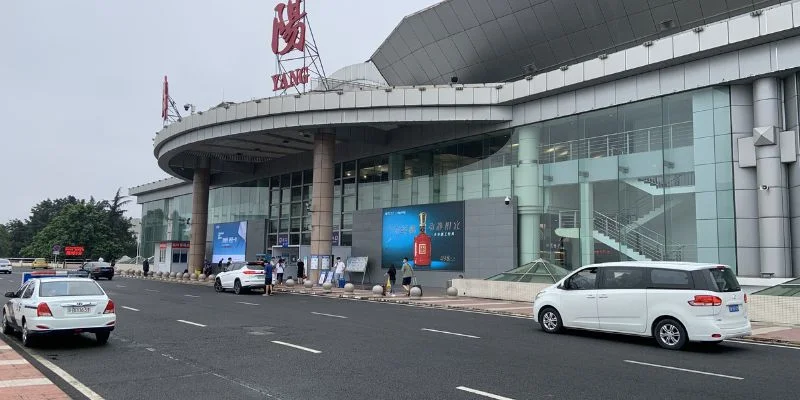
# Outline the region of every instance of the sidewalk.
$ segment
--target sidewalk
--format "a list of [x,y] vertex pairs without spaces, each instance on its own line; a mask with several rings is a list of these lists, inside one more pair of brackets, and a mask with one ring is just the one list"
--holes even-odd
[[17,400],[70,400],[69,396],[60,389],[0,338],[0,399]]
[[[406,297],[401,286],[396,288],[396,297],[376,295],[369,290],[356,289],[353,293],[346,293],[342,288],[334,288],[329,292],[325,292],[319,285],[309,290],[299,285],[291,288],[284,286],[276,287],[277,292],[293,293],[320,296],[395,303],[435,308],[452,309],[497,314],[509,315],[528,318],[532,317],[532,304],[528,302],[521,302],[469,297],[447,297],[443,288],[423,288],[424,296],[420,298]],[[746,339],[757,341],[800,346],[800,326],[785,325],[781,326],[753,321],[753,334]],[[212,282],[165,280],[161,279],[161,281],[209,286],[213,286]]]

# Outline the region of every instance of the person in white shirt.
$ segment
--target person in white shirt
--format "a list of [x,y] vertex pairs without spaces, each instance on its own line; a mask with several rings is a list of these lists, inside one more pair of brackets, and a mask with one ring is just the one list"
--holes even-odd
[[334,276],[334,280],[338,285],[338,281],[344,276],[344,274],[346,268],[345,264],[341,259],[340,257],[337,257],[336,260]]
[[279,285],[283,284],[283,280],[285,269],[285,262],[283,259],[279,259],[276,267],[277,283]]

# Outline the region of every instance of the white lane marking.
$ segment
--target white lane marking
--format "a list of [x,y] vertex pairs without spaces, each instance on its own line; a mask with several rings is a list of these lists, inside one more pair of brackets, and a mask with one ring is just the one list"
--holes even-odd
[[0,388],[19,387],[27,386],[44,385],[51,385],[53,384],[49,379],[45,378],[33,378],[31,379],[16,379],[0,381]]
[[154,352],[157,350],[153,348],[148,348],[150,347],[146,348],[147,351]]
[[485,310],[492,311],[497,311],[516,310],[532,310],[532,306],[528,306],[524,307],[513,307],[493,308],[488,308]]
[[301,346],[288,343],[280,341],[272,341],[272,343],[273,343],[294,348],[302,350],[316,354],[320,354],[322,352],[321,351]]
[[785,327],[765,327],[763,328],[753,329],[752,331],[752,335],[764,334],[769,333],[792,329],[793,328]]
[[426,331],[438,333],[447,334],[471,338],[479,339],[481,337],[470,335],[457,333],[445,331],[430,329],[426,328],[422,328],[421,330]]
[[53,372],[85,396],[91,400],[104,400],[101,396],[93,391],[73,377],[65,371],[48,360],[36,354],[29,353],[35,360]]
[[116,287],[120,288],[124,288],[127,286],[123,285],[116,285]]
[[485,302],[483,303],[471,303],[465,304],[461,303],[457,304],[453,304],[453,305],[458,306],[483,306],[502,305],[506,305],[511,303],[497,302]]
[[28,361],[24,359],[12,359],[10,360],[0,360],[0,365],[19,365],[28,364]]
[[201,324],[189,321],[183,320],[176,320],[179,322],[191,325],[202,327],[206,327],[206,325]]
[[332,317],[337,318],[346,319],[349,317],[343,316],[330,314],[315,312],[311,312],[311,314],[319,315],[324,316]]
[[247,305],[257,306],[260,304],[245,302],[240,302],[242,301],[236,303]]
[[201,296],[193,295],[186,294],[185,297],[199,298]]
[[750,345],[764,346],[780,348],[795,350],[800,350],[800,346],[792,346],[776,344],[768,343],[761,343],[753,341],[745,340],[740,340],[733,339],[729,340],[725,341],[734,343]]
[[159,292],[158,290],[148,289],[144,289],[145,291],[152,292]]
[[0,350],[11,350],[11,347],[7,345],[0,345]]
[[733,376],[713,373],[703,371],[687,369],[681,368],[648,363],[629,360],[624,360],[624,362],[634,364],[653,367],[666,369],[679,371],[699,374],[724,378],[738,380],[742,380],[745,378]]
[[141,310],[134,308],[125,306],[121,306],[121,308],[122,308],[133,311],[137,311],[137,312]]
[[510,398],[494,394],[487,392],[474,389],[462,386],[460,386],[455,389],[468,392],[479,395],[497,400],[515,400]]

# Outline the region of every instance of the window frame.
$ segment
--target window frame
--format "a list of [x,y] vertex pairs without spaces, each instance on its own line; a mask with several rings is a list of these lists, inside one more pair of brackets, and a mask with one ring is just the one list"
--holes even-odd
[[[650,284],[647,268],[628,266],[605,266],[600,268],[600,274],[597,286],[598,290],[638,290],[647,289]],[[637,287],[604,287],[604,282],[605,284],[607,274],[615,272],[626,272],[629,271],[635,272],[641,274],[641,277]]]
[[[657,267],[650,267],[647,276],[647,289],[666,290],[694,290],[696,283],[692,271]],[[673,273],[682,273],[689,278],[686,285],[672,284],[656,284],[653,280],[653,273],[657,271],[665,271]]]
[[[582,269],[577,271],[568,277],[564,282],[563,287],[565,290],[572,291],[597,290],[598,286],[598,279],[597,275],[599,272],[597,267],[590,267]],[[594,270],[595,277],[594,278],[594,287],[590,288],[571,288],[570,285],[574,278],[584,272],[592,273],[591,270]]]

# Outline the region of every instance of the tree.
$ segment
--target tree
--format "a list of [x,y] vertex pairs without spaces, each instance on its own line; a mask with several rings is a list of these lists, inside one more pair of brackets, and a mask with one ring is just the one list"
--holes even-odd
[[60,244],[64,246],[75,245],[81,245],[85,247],[85,257],[93,259],[101,257],[110,259],[115,255],[119,256],[122,252],[121,246],[113,238],[104,212],[91,203],[84,202],[68,206],[43,229],[35,235],[32,242],[21,251],[24,257],[44,257],[50,254],[52,244]]
[[5,226],[9,236],[9,244],[10,248],[7,254],[10,257],[20,257],[22,248],[29,244],[32,238],[27,226],[24,222],[17,219],[9,221]]
[[6,226],[4,225],[0,225],[0,257],[11,257],[11,244],[10,235]]

